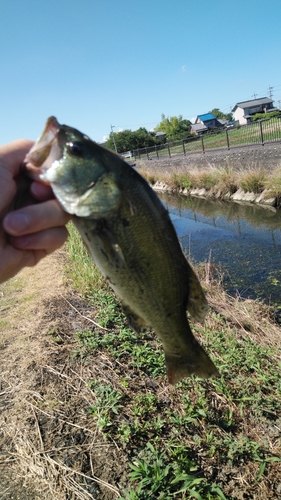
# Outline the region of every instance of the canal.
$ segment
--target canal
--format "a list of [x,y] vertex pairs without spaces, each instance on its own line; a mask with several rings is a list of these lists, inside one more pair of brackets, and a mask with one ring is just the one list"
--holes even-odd
[[194,263],[210,261],[223,276],[224,287],[229,293],[234,295],[238,293],[242,298],[262,299],[267,303],[275,304],[281,307],[281,210],[277,211],[269,208],[210,199],[195,198],[165,193],[157,193],[169,212],[186,256]]

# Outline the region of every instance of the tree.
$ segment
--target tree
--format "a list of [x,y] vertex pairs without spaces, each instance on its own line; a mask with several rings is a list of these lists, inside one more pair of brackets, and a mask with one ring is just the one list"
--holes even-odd
[[126,130],[114,133],[114,140],[113,139],[113,132],[111,132],[108,140],[106,141],[105,146],[110,149],[115,150],[114,141],[115,139],[115,142],[118,153],[139,149],[151,146],[155,144],[155,137],[150,133],[143,127],[140,127],[137,131]]
[[191,123],[189,120],[183,119],[182,115],[177,116],[167,117],[163,114],[161,116],[161,121],[155,128],[155,130],[161,131],[165,133],[169,141],[173,140],[182,139],[190,136],[190,129]]
[[219,108],[215,108],[209,113],[211,113],[218,119],[223,119],[229,121],[232,119],[232,113],[228,113],[226,114],[221,111],[220,110]]

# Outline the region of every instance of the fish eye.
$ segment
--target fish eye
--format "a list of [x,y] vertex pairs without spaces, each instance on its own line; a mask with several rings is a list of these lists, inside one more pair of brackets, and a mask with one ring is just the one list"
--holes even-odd
[[82,145],[78,142],[69,142],[71,143],[67,143],[67,149],[69,153],[75,156],[79,157],[83,157],[83,149]]

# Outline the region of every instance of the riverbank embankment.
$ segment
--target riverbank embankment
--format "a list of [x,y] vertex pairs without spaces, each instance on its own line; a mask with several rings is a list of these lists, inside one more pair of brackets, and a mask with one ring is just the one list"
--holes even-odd
[[207,197],[214,197],[239,202],[254,203],[265,206],[279,208],[281,203],[281,143],[276,143],[235,148],[228,150],[224,149],[192,154],[158,158],[144,158],[136,161],[135,168],[148,180],[155,190],[162,191],[178,192],[184,195]]

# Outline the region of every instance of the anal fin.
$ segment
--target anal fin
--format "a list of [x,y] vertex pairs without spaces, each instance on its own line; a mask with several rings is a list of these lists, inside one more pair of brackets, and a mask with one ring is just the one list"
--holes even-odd
[[149,325],[138,315],[128,306],[124,304],[122,304],[122,305],[130,326],[136,333],[141,333],[149,329]]

